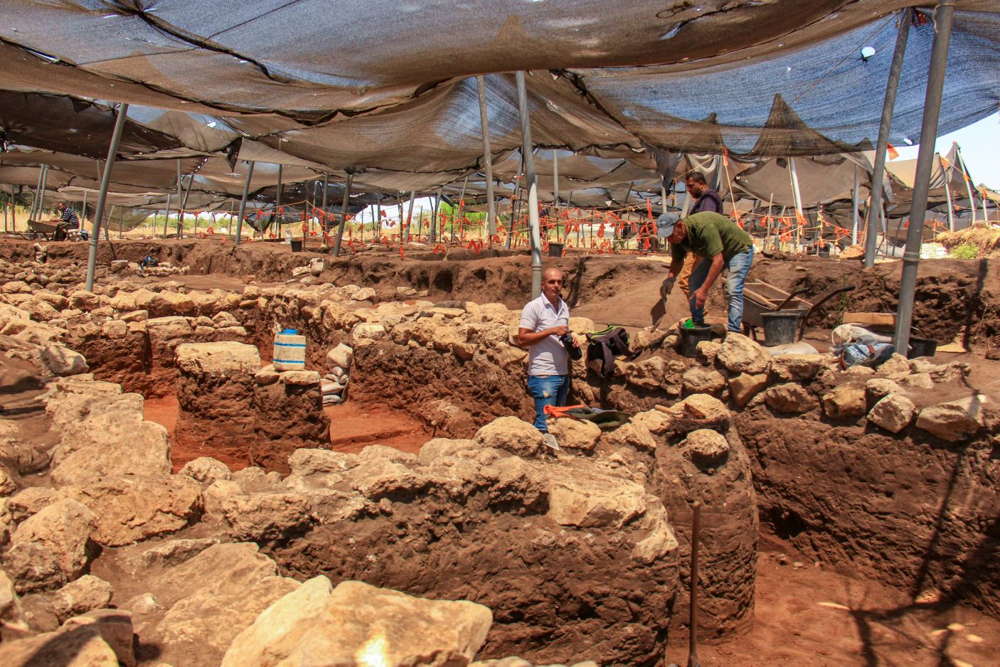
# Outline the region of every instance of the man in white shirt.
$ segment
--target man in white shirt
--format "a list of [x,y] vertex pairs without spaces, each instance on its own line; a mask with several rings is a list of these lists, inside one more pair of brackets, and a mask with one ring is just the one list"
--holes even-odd
[[546,436],[547,444],[556,448],[555,438],[548,433],[544,409],[546,405],[565,405],[570,385],[569,352],[559,338],[569,333],[569,308],[561,296],[564,275],[558,268],[548,268],[543,273],[542,294],[524,306],[521,313],[518,335],[518,343],[528,347],[528,391],[534,400],[536,413],[534,426]]

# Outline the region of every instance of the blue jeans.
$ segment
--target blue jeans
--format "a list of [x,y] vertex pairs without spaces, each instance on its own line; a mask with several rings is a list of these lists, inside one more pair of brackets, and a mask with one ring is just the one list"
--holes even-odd
[[544,409],[546,405],[561,406],[566,404],[571,378],[567,375],[553,375],[551,376],[529,376],[527,383],[529,394],[533,397],[536,411],[534,426],[543,433],[547,433],[547,424]]
[[[747,250],[732,257],[726,264],[727,275],[726,282],[726,290],[728,297],[728,307],[727,330],[740,333],[744,308],[744,285],[753,260],[754,250],[752,245]],[[692,318],[695,324],[704,325],[704,308],[698,308],[695,303],[694,294],[704,283],[711,265],[711,260],[707,258],[701,260],[692,271],[689,283],[690,295],[689,305]]]

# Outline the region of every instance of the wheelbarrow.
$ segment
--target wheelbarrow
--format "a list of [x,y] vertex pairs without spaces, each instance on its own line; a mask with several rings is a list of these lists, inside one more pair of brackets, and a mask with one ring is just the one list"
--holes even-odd
[[791,293],[763,281],[747,282],[744,289],[745,300],[743,324],[744,333],[756,340],[756,329],[764,327],[764,314],[785,311],[799,313],[797,331],[794,342],[801,339],[807,322],[812,313],[834,296],[854,289],[853,285],[834,289],[814,303],[800,297],[807,289],[802,289]]

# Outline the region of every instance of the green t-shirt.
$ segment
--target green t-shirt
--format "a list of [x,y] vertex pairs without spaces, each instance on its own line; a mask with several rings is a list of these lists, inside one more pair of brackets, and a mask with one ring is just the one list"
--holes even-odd
[[671,246],[672,258],[676,261],[683,261],[688,251],[704,258],[710,258],[721,253],[726,263],[734,256],[748,249],[753,244],[749,234],[740,228],[729,218],[714,212],[700,212],[690,215],[682,220],[686,231],[685,239],[678,244]]

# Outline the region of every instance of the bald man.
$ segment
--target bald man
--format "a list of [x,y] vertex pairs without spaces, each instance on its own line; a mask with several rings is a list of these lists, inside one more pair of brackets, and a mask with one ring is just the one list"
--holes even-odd
[[536,413],[534,426],[546,436],[546,442],[550,447],[559,448],[554,437],[548,433],[546,417],[544,411],[546,405],[566,405],[570,383],[570,371],[569,352],[559,338],[569,333],[569,308],[561,296],[564,278],[563,274],[559,269],[550,267],[543,272],[542,293],[522,309],[519,326],[518,343],[528,348],[528,390],[534,401]]

